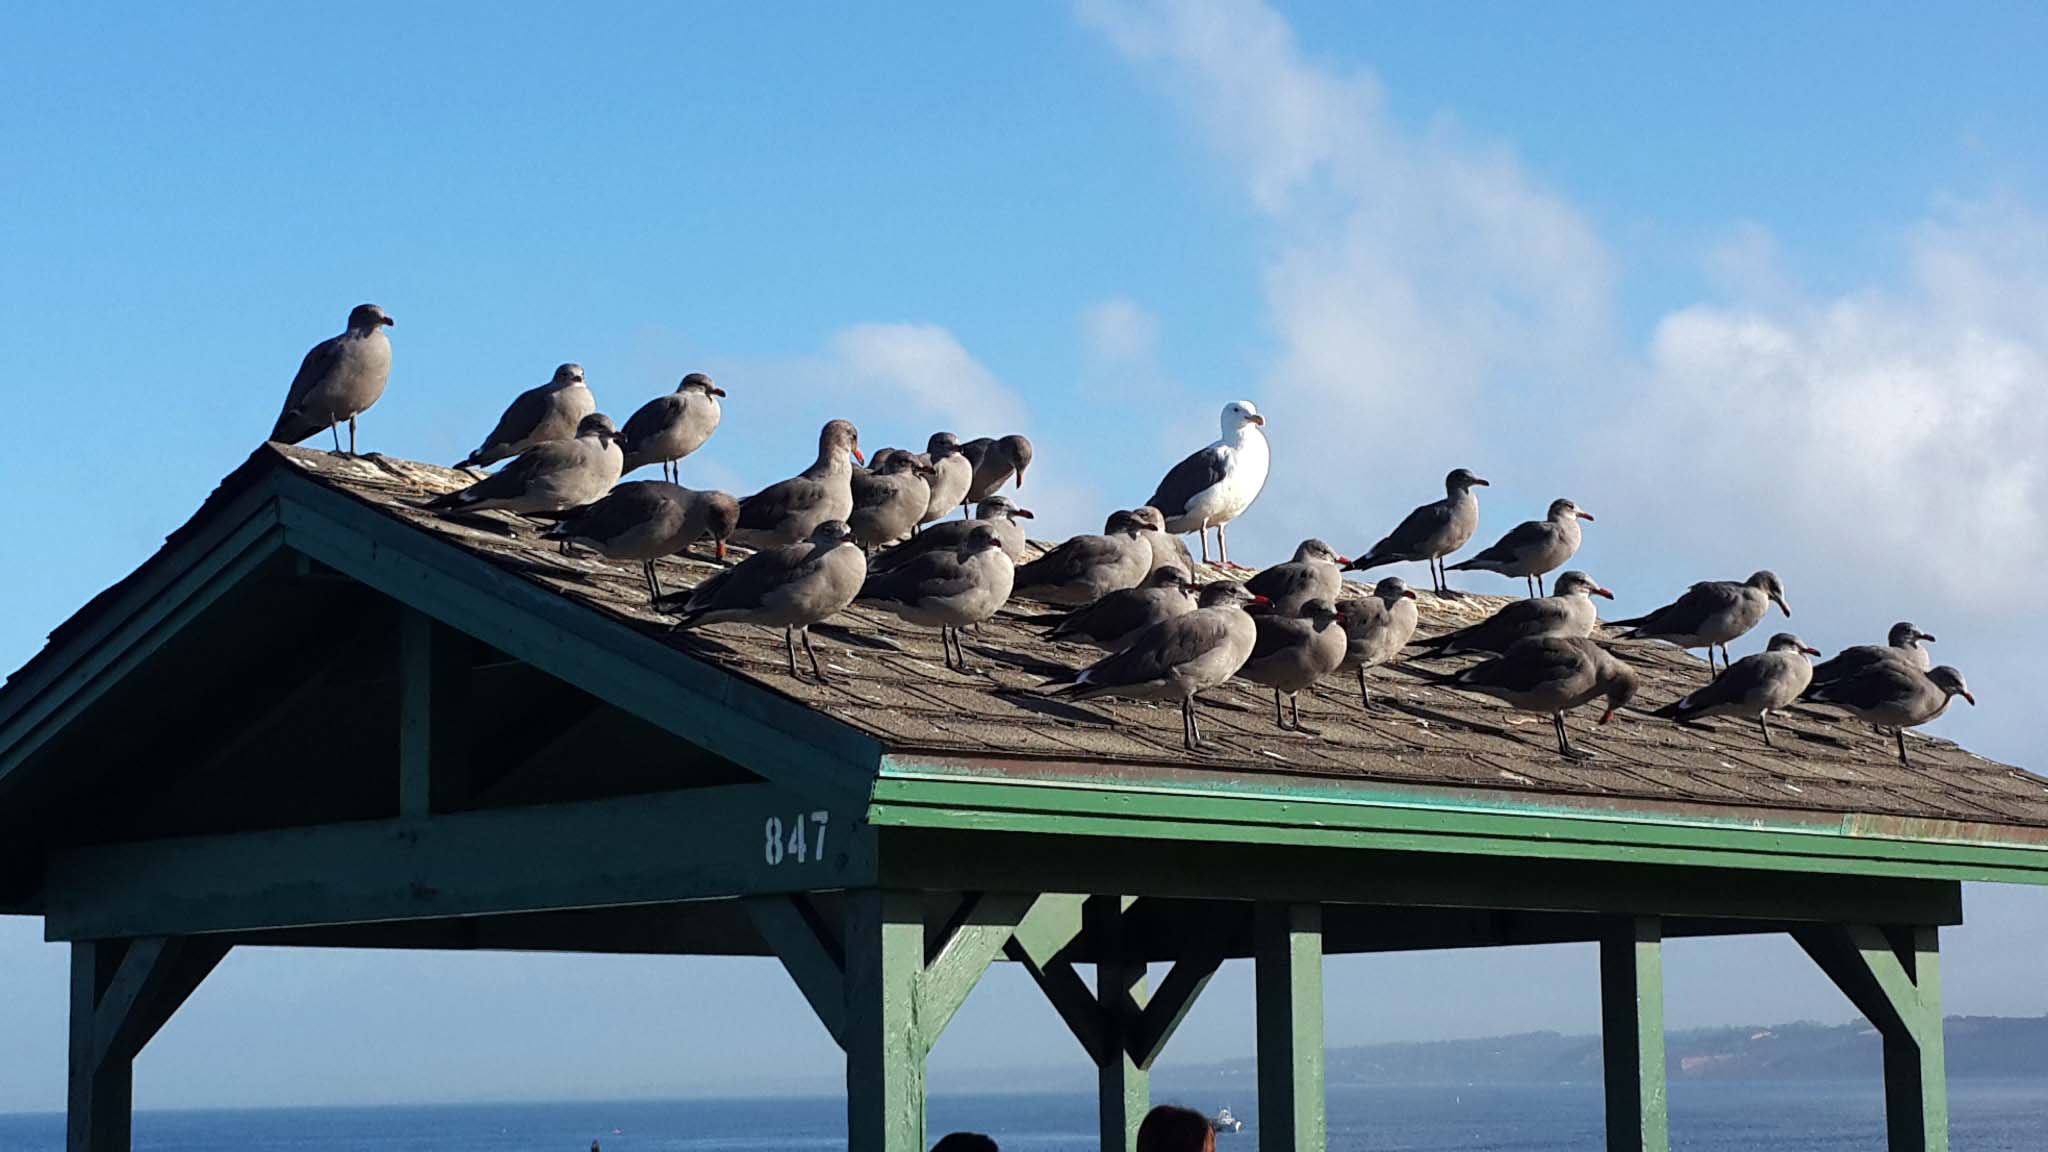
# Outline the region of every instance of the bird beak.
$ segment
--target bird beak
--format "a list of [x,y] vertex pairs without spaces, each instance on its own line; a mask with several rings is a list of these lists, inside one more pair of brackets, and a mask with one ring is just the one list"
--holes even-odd
[[1934,635],[1922,632],[1917,632],[1916,637],[1919,641],[1930,642],[1936,642],[1936,638]]
[[1595,522],[1595,516],[1583,510],[1578,510],[1575,512],[1576,518],[1589,522]]
[[1819,649],[1810,647],[1803,647],[1799,650],[1810,656],[1818,656],[1823,655]]
[[1490,486],[1490,482],[1482,478],[1475,477],[1473,483],[1478,486]]
[[1267,422],[1263,415],[1254,415],[1249,418],[1250,423],[1260,426],[1265,426]]
[[389,316],[385,316],[380,319],[380,324],[384,326],[395,326],[395,320]]
[[1407,599],[1414,600],[1418,599],[1417,593],[1411,589],[1404,589],[1402,592],[1402,597]]
[[1252,605],[1267,605],[1271,603],[1270,599],[1263,595],[1254,595],[1251,601]]
[[1603,726],[1608,724],[1613,718],[1615,714],[1615,709],[1610,706],[1603,714],[1598,723]]
[[1592,594],[1600,596],[1611,600],[1614,599],[1614,594],[1610,589],[1603,587],[1596,587]]
[[1973,707],[1977,705],[1973,694],[1966,690],[1960,693]]
[[1021,490],[1024,480],[1024,474],[1025,470],[1022,468],[1018,468],[1015,474],[1014,480],[1016,489]]
[[1780,597],[1772,597],[1773,601],[1779,606],[1786,617],[1789,618],[1792,613],[1786,600]]
[[1034,513],[1027,509],[1021,508],[1013,508],[1011,514],[1013,518],[1018,518],[1035,519]]
[[707,388],[709,394],[716,397],[725,397],[727,394],[725,390],[715,386]]
[[850,450],[852,456],[858,462],[865,465],[866,459],[860,448],[854,445]]
[[1343,565],[1348,565],[1352,563],[1354,559],[1339,554],[1335,559],[1338,564]]
[[715,558],[722,563],[726,558],[726,542],[722,539],[714,541],[714,550]]

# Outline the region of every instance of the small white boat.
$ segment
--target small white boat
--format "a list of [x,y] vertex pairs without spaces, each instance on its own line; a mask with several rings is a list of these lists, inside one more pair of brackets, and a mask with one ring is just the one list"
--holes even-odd
[[1213,1130],[1218,1133],[1234,1133],[1241,1132],[1244,1124],[1234,1116],[1230,1108],[1226,1106],[1220,1109],[1209,1121]]

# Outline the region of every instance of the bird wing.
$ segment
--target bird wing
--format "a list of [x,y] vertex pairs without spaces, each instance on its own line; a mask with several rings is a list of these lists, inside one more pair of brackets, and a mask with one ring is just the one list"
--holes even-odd
[[684,611],[694,613],[713,610],[758,607],[769,592],[783,585],[805,568],[815,563],[821,550],[808,542],[761,550],[732,568],[716,573],[691,590]]
[[1220,441],[1191,454],[1173,467],[1160,482],[1151,498],[1146,502],[1169,518],[1184,514],[1190,502],[1201,493],[1221,482],[1228,471],[1229,451]]
[[926,552],[894,570],[869,576],[857,599],[885,601],[913,605],[929,600],[944,599],[971,591],[975,585],[975,577],[954,550]]
[[1123,553],[1116,541],[1102,535],[1082,535],[1070,539],[1039,558],[1017,568],[1015,583],[1018,588],[1061,585],[1083,578],[1093,569],[1120,559]]
[[495,446],[515,444],[527,438],[536,431],[551,411],[551,396],[546,386],[539,386],[520,393],[505,410],[490,434],[482,442],[479,451],[485,451]]
[[1471,558],[1452,567],[1456,569],[1465,569],[1488,563],[1511,563],[1518,560],[1526,553],[1548,543],[1554,527],[1547,521],[1527,521],[1518,525],[1505,534],[1495,543]]
[[753,529],[766,530],[775,528],[790,516],[815,506],[824,498],[823,486],[807,477],[795,477],[774,484],[740,501],[740,515],[737,527],[743,530]]
[[552,441],[533,446],[500,469],[466,488],[445,495],[431,502],[429,507],[456,507],[481,501],[515,497],[525,492],[536,479],[548,472],[576,465],[579,461],[579,449],[573,441]]
[[680,504],[673,486],[659,481],[633,481],[615,486],[608,494],[592,504],[584,506],[559,524],[550,534],[571,538],[603,540],[617,538],[661,514],[671,504]]
[[1444,529],[1452,519],[1452,510],[1447,503],[1440,501],[1418,507],[1411,511],[1390,534],[1375,544],[1367,555],[1369,559],[1404,558],[1418,551],[1430,538]]
[[1458,674],[1454,682],[1462,686],[1519,693],[1530,692],[1573,675],[1590,659],[1590,655],[1573,642],[1558,640],[1529,640],[1516,643],[1503,655],[1474,666]]
[[1737,586],[1721,581],[1697,582],[1672,603],[1635,620],[1632,634],[1646,636],[1670,635],[1681,636],[1696,634],[1709,617],[1725,609],[1734,597]]
[[289,389],[271,438],[282,442],[295,443],[308,437],[325,425],[316,423],[309,427],[303,420],[295,423],[292,418],[305,402],[311,391],[332,374],[341,360],[345,333],[319,342],[306,353]]
[[1925,675],[1900,660],[1881,660],[1872,663],[1853,673],[1812,689],[1808,694],[1811,699],[1839,704],[1855,709],[1877,709],[1909,700],[1919,691]]
[[1878,664],[1893,660],[1907,659],[1906,650],[1876,645],[1861,645],[1848,648],[1815,666],[1813,680],[1806,694],[1811,696],[1816,688],[1855,676]]
[[634,412],[620,431],[626,453],[632,453],[641,442],[660,433],[681,416],[684,409],[684,397],[675,393],[669,393],[649,401]]
[[1197,610],[1187,614],[1162,621],[1146,629],[1131,646],[1094,664],[1085,673],[1089,686],[1110,686],[1140,684],[1164,679],[1176,668],[1192,661],[1228,638],[1228,624],[1212,611]]
[[1255,617],[1256,635],[1253,650],[1246,663],[1254,663],[1277,652],[1300,643],[1302,639],[1313,627],[1309,621],[1296,617],[1279,617],[1264,615]]
[[1245,581],[1245,588],[1256,595],[1262,595],[1270,600],[1279,601],[1303,590],[1314,582],[1315,574],[1308,565],[1290,562],[1271,566],[1262,570]]

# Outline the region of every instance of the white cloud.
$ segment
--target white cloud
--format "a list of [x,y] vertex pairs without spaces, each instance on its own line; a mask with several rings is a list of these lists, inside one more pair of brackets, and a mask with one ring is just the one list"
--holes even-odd
[[2011,202],[1944,206],[1905,235],[1905,263],[1893,286],[1817,296],[1787,273],[1768,229],[1739,221],[1699,268],[1715,298],[1670,312],[1636,348],[1615,323],[1615,263],[1594,228],[1568,200],[1529,174],[1505,146],[1472,138],[1446,117],[1415,127],[1393,118],[1372,73],[1305,57],[1284,17],[1257,3],[1080,0],[1078,15],[1175,100],[1217,155],[1219,178],[1236,181],[1265,231],[1260,280],[1269,313],[1259,395],[1277,445],[1274,475],[1262,506],[1233,533],[1243,554],[1272,553],[1309,531],[1369,538],[1430,491],[1443,469],[1465,463],[1494,478],[1487,531],[1556,494],[1574,494],[1602,514],[1586,554],[1633,608],[1646,608],[1687,581],[1774,567],[1787,577],[1806,638],[1827,645],[1868,641],[1905,615],[1942,634],[1941,658],[2005,681],[2005,722],[1982,710],[1948,729],[1962,738],[1997,733],[1990,751],[2021,755],[2023,695],[2048,708],[2048,689],[2021,671],[2019,653],[2048,644],[2040,574],[2048,549],[2048,217]]
[[1091,364],[1106,369],[1156,371],[1156,355],[1159,337],[1159,323],[1155,316],[1129,298],[1116,297],[1098,302],[1085,310],[1082,316],[1082,332],[1085,352]]
[[[849,385],[937,426],[965,429],[996,428],[999,435],[1026,427],[1026,406],[990,370],[973,357],[945,327],[933,324],[903,323],[867,323],[842,328],[832,335],[818,369],[834,382]],[[962,431],[967,439],[982,432]]]

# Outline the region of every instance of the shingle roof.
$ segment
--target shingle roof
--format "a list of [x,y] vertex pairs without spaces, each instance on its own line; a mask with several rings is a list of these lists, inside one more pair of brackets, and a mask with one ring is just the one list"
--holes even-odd
[[[1780,748],[1767,749],[1753,724],[1722,721],[1687,728],[1642,715],[1703,682],[1703,663],[1668,646],[1619,644],[1643,680],[1636,703],[1603,728],[1573,717],[1574,740],[1597,758],[1573,763],[1557,755],[1548,720],[1436,685],[1399,663],[1373,672],[1376,711],[1361,711],[1352,679],[1336,677],[1302,696],[1302,717],[1317,737],[1279,731],[1273,726],[1269,691],[1238,682],[1203,695],[1201,718],[1214,750],[1197,758],[1184,751],[1176,709],[1120,702],[1065,703],[1034,691],[1050,671],[1092,660],[1093,650],[1046,642],[1036,627],[1007,612],[966,640],[974,675],[944,668],[936,634],[859,607],[812,631],[836,683],[821,685],[788,677],[780,634],[736,624],[670,634],[667,619],[651,610],[637,565],[611,563],[587,553],[563,555],[529,521],[492,512],[488,528],[439,517],[416,508],[421,498],[469,483],[469,476],[439,467],[379,457],[351,459],[311,450],[268,446],[281,462],[410,526],[874,736],[894,754],[971,761],[1060,761],[1156,772],[1187,770],[1514,792],[1623,803],[1641,801],[2048,828],[2048,779],[1977,756],[1947,741],[1908,734],[1914,765],[1899,765],[1890,738],[1830,709],[1801,706],[1774,721]],[[1504,601],[1483,595],[1444,600],[1420,593],[1425,633],[1470,623]],[[659,563],[664,586],[688,586],[713,570],[707,562],[671,557]]]

